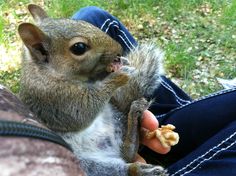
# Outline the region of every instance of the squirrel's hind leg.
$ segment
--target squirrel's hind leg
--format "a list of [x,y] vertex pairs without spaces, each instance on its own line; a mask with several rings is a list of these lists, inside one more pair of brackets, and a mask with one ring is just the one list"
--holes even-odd
[[159,166],[155,166],[155,165],[139,163],[137,162],[138,163],[133,163],[129,165],[128,174],[130,176],[168,176],[168,173],[167,172],[163,167]]

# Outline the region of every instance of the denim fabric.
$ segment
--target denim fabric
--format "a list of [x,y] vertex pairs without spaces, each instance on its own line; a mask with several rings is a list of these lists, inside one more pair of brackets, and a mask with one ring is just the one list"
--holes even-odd
[[137,44],[134,38],[133,37],[119,20],[107,12],[97,7],[93,6],[89,6],[89,7],[82,8],[76,13],[72,16],[72,19],[77,20],[82,20],[92,24],[100,29],[118,42],[119,42],[122,47],[124,51],[124,53],[126,53],[133,49]]
[[[178,145],[174,146],[170,152],[164,156],[153,152],[149,149],[145,147],[141,150],[141,154],[152,160],[156,160],[161,163],[165,163],[170,175],[202,175],[211,176],[222,175],[227,176],[236,175],[236,105],[236,88],[219,92],[197,100],[193,100],[182,90],[167,78],[164,76],[160,76],[161,84],[156,90],[152,98],[155,98],[155,102],[152,105],[149,110],[155,114],[160,124],[165,124],[169,123],[176,126],[176,130],[180,135],[180,140]],[[138,44],[137,43],[129,32],[119,20],[100,8],[94,6],[82,8],[71,19],[78,20],[84,20],[96,26],[120,43],[126,53]]]
[[236,175],[236,121],[234,121],[225,126],[201,145],[194,150],[186,156],[168,167],[168,170],[171,176],[184,176],[182,175],[193,176],[199,175],[206,176],[232,176]]
[[[199,156],[204,154],[206,150],[214,147],[217,143],[216,138],[218,141],[222,141],[235,132],[236,132],[236,88],[234,89],[224,90],[208,96],[202,98],[198,100],[194,100],[186,104],[173,109],[170,111],[162,115],[156,116],[160,124],[166,124],[170,123],[176,126],[176,130],[180,136],[180,140],[178,145],[174,146],[170,152],[165,155],[161,155],[156,153],[145,147],[141,151],[145,157],[151,156],[157,160],[163,162],[166,166],[172,165],[170,170],[177,170],[181,162],[191,161],[195,159],[197,155],[190,154],[193,152],[199,154]],[[235,154],[236,150],[236,145],[232,145],[231,148],[224,150],[224,154],[229,155],[233,154],[231,160],[233,160],[236,162],[236,158]],[[228,165],[225,169],[230,168],[226,173],[236,172],[236,167],[231,167],[234,165]],[[194,175],[196,171],[197,172],[203,168],[198,168],[190,172]],[[204,160],[204,164],[212,161],[210,159],[205,161]],[[224,160],[222,157],[217,163],[218,164]],[[231,145],[230,143],[226,142],[223,146]],[[154,104],[151,110],[156,108]],[[231,123],[230,132],[228,127]],[[203,150],[203,143],[205,147],[205,150]],[[212,167],[207,168],[211,171]],[[228,131],[228,135],[224,135]],[[205,172],[208,169],[204,168]],[[229,159],[225,157],[226,161]],[[174,165],[176,161],[178,164]],[[213,159],[217,159],[214,156]]]

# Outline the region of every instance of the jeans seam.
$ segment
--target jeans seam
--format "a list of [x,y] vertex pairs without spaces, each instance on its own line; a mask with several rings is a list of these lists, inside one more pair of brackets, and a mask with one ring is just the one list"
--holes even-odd
[[[135,47],[131,41],[129,39],[123,30],[122,31],[118,25],[119,25],[117,22],[117,25],[112,25],[115,27],[121,32],[122,35],[123,33],[124,39],[125,37],[128,42],[129,42],[130,46],[132,46],[133,50]],[[131,50],[131,49],[130,48],[130,50]]]
[[236,90],[236,86],[235,88],[228,89],[224,89],[219,91],[206,96],[204,96],[201,98],[194,100],[197,101],[198,101],[209,98],[223,94],[231,92]]
[[101,26],[100,29],[103,30],[103,28],[108,21],[110,21],[112,20],[108,18],[108,20],[107,18]]
[[175,92],[173,92],[175,91],[171,89],[164,84],[163,83],[161,80],[161,84],[175,96],[175,99],[180,106],[181,104],[181,106],[185,104],[180,103],[180,102],[177,97]]
[[196,103],[200,101],[205,100],[210,98],[215,97],[219,95],[221,95],[235,91],[236,91],[236,88],[231,88],[233,89],[228,89],[222,90],[218,92],[208,95],[198,99],[192,101],[188,103],[174,109],[169,112],[172,112],[178,110],[179,110],[194,103]]
[[[232,134],[227,138],[222,141],[217,145],[211,148],[206,152],[188,164],[185,165],[185,166],[178,170],[173,174],[171,174],[171,176],[175,176],[177,174],[182,176],[187,174],[198,168],[201,165],[207,161],[211,160],[212,158],[221,152],[228,149],[229,148],[236,144],[236,140],[232,140],[234,141],[232,142],[225,147],[221,147],[221,145],[225,144],[227,141],[235,137],[236,136],[236,132],[235,132]],[[213,153],[207,158],[203,158],[210,153],[211,152]],[[193,165],[197,162],[199,162],[198,164],[196,164],[193,168],[192,164]],[[184,171],[184,173],[182,174],[180,173]],[[200,160],[201,160],[200,162],[199,161]]]
[[114,20],[110,22],[107,27],[105,31],[106,34],[112,25],[113,27],[115,22],[115,24],[118,24],[118,22]]
[[129,49],[131,51],[132,50],[128,44],[125,40],[121,35],[119,35],[117,36],[121,38],[121,39]]
[[[106,33],[107,33],[111,26],[115,27],[120,31],[123,36],[119,35],[118,35],[129,49],[132,50],[130,47],[131,46],[133,48],[135,48],[132,43],[126,35],[124,31],[120,29],[119,25],[118,27],[119,24],[120,23],[115,20],[107,19],[103,24],[100,29],[102,30]],[[105,25],[109,20],[109,25],[108,23],[107,28],[104,29],[106,30],[103,30],[103,29]],[[127,39],[128,43],[126,41]]]
[[[185,100],[179,97],[170,85],[161,78],[160,77],[161,81],[161,84],[167,89],[171,92],[173,93],[176,98],[177,102],[181,105],[185,105],[183,104],[184,103],[188,103],[192,101]],[[181,102],[179,101],[183,102],[183,103],[179,103]]]

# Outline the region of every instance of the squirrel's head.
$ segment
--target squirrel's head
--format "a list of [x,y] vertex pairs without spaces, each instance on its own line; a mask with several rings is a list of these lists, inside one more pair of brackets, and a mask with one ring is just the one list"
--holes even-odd
[[117,57],[122,56],[122,48],[119,43],[114,40],[109,36],[93,25],[83,21],[77,21],[69,19],[57,19],[49,18],[45,11],[40,6],[30,4],[28,8],[37,25],[29,23],[21,23],[18,29],[19,34],[23,42],[27,49],[27,60],[43,69],[50,69],[54,72],[62,75],[71,79],[92,79],[100,76],[103,77],[109,74],[106,70],[107,66],[113,62],[117,62]]

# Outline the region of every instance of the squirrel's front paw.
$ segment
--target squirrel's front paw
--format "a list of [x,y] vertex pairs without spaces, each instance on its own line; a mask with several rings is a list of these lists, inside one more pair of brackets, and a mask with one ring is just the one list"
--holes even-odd
[[167,148],[168,147],[176,145],[179,141],[179,137],[178,133],[174,132],[175,126],[171,125],[172,124],[168,124],[166,125],[162,125],[161,128],[159,128],[153,131],[150,131],[146,132],[145,136],[149,139],[150,139],[154,137],[158,138],[162,145],[162,146]]
[[109,83],[109,84],[114,85],[117,87],[119,87],[125,85],[129,80],[129,75],[128,75],[125,73],[119,71],[117,72],[110,73],[110,74],[107,79]]

